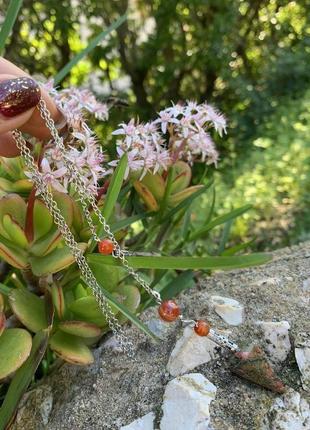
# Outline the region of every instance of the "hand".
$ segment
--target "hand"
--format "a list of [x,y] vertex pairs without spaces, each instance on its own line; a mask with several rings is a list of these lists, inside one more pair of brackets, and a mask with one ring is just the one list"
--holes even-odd
[[58,110],[54,102],[46,91],[38,87],[37,83],[29,77],[26,73],[10,62],[0,57],[0,156],[9,157],[15,157],[19,155],[19,151],[15,144],[11,131],[15,129],[19,129],[23,132],[27,133],[39,139],[48,139],[50,134],[36,107],[40,98],[44,99],[54,121],[57,122],[62,118],[62,114]]

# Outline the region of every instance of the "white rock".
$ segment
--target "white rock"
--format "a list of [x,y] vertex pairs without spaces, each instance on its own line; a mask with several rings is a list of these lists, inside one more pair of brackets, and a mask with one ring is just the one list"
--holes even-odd
[[291,389],[281,397],[277,398],[264,419],[261,430],[303,430],[310,429],[310,405],[305,399],[301,397],[299,393]]
[[213,359],[215,355],[215,349],[217,345],[207,337],[198,336],[191,326],[186,326],[182,336],[177,342],[172,352],[167,365],[168,372],[173,376],[177,376],[185,373],[193,369],[199,365],[206,363]]
[[289,335],[290,324],[286,321],[273,322],[271,321],[258,321],[257,323],[260,327],[263,333],[264,338],[265,342],[265,349],[268,354],[271,361],[275,362],[281,362],[285,361],[291,349],[291,345]]
[[242,324],[243,320],[243,306],[236,300],[230,298],[219,296],[211,296],[210,301],[211,306],[212,306],[217,314],[228,324],[236,326]]
[[297,338],[295,342],[295,355],[298,366],[301,374],[301,378],[303,387],[306,391],[310,391],[310,338],[305,334],[300,334]]
[[155,416],[153,412],[150,413],[134,421],[128,425],[124,426],[121,427],[120,430],[153,430],[154,428],[154,422]]
[[303,291],[308,292],[310,291],[310,278],[306,279],[303,282],[302,287]]
[[181,376],[174,379],[167,384],[164,396],[164,401],[162,407],[163,411],[163,415],[160,426],[160,430],[206,430],[211,429],[210,422],[210,414],[209,409],[210,403],[214,400],[217,389],[210,381],[201,374],[197,373],[192,373]]

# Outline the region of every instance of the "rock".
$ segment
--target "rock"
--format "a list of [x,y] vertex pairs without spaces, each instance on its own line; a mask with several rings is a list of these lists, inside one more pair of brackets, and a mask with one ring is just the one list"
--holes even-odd
[[153,412],[152,412],[136,420],[130,424],[125,426],[122,426],[120,430],[153,430],[154,428],[154,422],[155,416]]
[[[179,324],[169,324],[169,331],[160,342],[155,343],[135,327],[128,325],[124,327],[135,348],[135,361],[116,351],[112,340],[107,348],[104,342],[94,350],[95,360],[91,366],[83,367],[65,364],[56,370],[23,398],[18,413],[18,420],[12,425],[12,430],[118,430],[153,411],[156,416],[154,427],[158,430],[161,417],[161,410],[165,389],[171,378],[166,369],[172,350],[183,332]],[[267,265],[239,270],[216,273],[201,279],[198,286],[182,293],[177,299],[186,318],[207,318],[215,329],[220,327],[218,315],[209,311],[208,303],[212,295],[229,296],[244,304],[246,311],[246,317],[242,325],[230,327],[231,332],[230,337],[245,351],[252,345],[261,345],[262,336],[256,325],[256,321],[287,321],[291,323],[290,335],[293,340],[299,333],[310,332],[310,321],[305,317],[309,311],[306,295],[301,286],[304,279],[309,277],[310,241],[298,246],[276,251],[272,262]],[[282,397],[230,373],[228,354],[222,349],[215,359],[201,365],[197,371],[203,375],[217,387],[217,394],[210,407],[211,424],[214,430],[262,430],[261,424],[276,399]],[[287,359],[277,365],[276,371],[286,386],[293,388],[296,393],[300,392],[306,400],[307,393],[302,390],[299,370],[292,360]],[[45,425],[41,414],[42,406],[52,393],[53,405],[48,417],[48,421]],[[157,307],[147,309],[139,318],[145,323],[157,319]],[[276,425],[269,413],[269,426],[268,430],[275,430]],[[275,280],[271,285],[267,280]]]
[[281,397],[277,398],[264,419],[260,430],[303,430],[310,429],[310,405],[305,399],[301,397],[299,393],[293,390],[290,390]]
[[210,413],[209,409],[210,403],[214,400],[217,389],[210,381],[201,374],[197,373],[193,373],[178,377],[169,382],[165,391],[163,405],[163,415],[160,426],[160,430],[206,430],[211,429],[210,424]]
[[303,280],[302,285],[302,287],[303,291],[308,292],[310,291],[310,278]]
[[193,369],[199,365],[206,363],[213,359],[215,356],[215,349],[217,346],[214,342],[206,337],[198,336],[191,326],[186,326],[184,330],[183,334],[176,344],[172,352],[167,365],[167,369],[172,376],[177,376],[185,373]]
[[275,363],[285,361],[291,349],[291,345],[289,335],[290,324],[286,321],[272,322],[274,321],[258,321],[257,323],[262,330],[265,342],[265,349],[271,361]]
[[304,390],[310,391],[310,334],[303,333],[298,335],[295,341],[295,355],[299,370],[300,370],[302,383]]
[[158,338],[163,339],[168,335],[171,330],[171,324],[165,322],[158,318],[152,318],[151,320],[146,323],[148,327]]
[[228,324],[235,326],[242,324],[243,320],[243,306],[236,300],[229,298],[215,295],[210,297],[210,304],[214,309],[217,314]]

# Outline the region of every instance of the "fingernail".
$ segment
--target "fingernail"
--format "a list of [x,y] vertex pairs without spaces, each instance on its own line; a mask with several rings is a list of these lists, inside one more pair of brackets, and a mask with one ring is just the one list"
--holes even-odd
[[33,107],[36,106],[40,99],[41,94],[40,89],[38,85],[35,81],[30,78],[26,77],[18,77],[20,78],[11,79],[4,81],[0,82],[0,112],[3,116],[8,117],[13,117],[24,112]]

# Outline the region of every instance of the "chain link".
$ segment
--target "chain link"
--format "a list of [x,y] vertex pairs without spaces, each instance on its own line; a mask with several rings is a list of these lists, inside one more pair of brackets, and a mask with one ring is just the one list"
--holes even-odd
[[[91,206],[101,225],[102,225],[106,235],[113,244],[114,247],[113,256],[121,261],[122,265],[127,271],[146,292],[155,299],[155,301],[159,304],[163,303],[159,293],[151,288],[149,284],[131,267],[126,257],[126,252],[122,250],[100,210],[97,205],[95,196],[88,191],[83,177],[72,160],[67,157],[65,145],[56,128],[54,122],[46,105],[45,101],[41,99],[38,104],[38,109],[47,126],[48,127],[55,142],[56,146],[62,155],[65,166],[72,176],[72,181],[77,191],[80,201],[82,205],[86,220],[88,224],[93,237],[96,242],[100,242],[100,238],[98,237],[96,227],[93,222],[88,207]],[[86,124],[82,125],[87,128]]]
[[51,191],[45,182],[43,176],[40,172],[21,132],[15,129],[12,133],[17,146],[20,150],[27,168],[30,173],[37,191],[42,198],[50,212],[56,225],[59,229],[63,237],[66,244],[70,249],[75,259],[85,281],[92,291],[103,314],[106,319],[109,326],[115,335],[121,347],[129,356],[134,357],[134,351],[133,343],[129,340],[107,301],[105,296],[86,260],[63,216],[60,211]]

